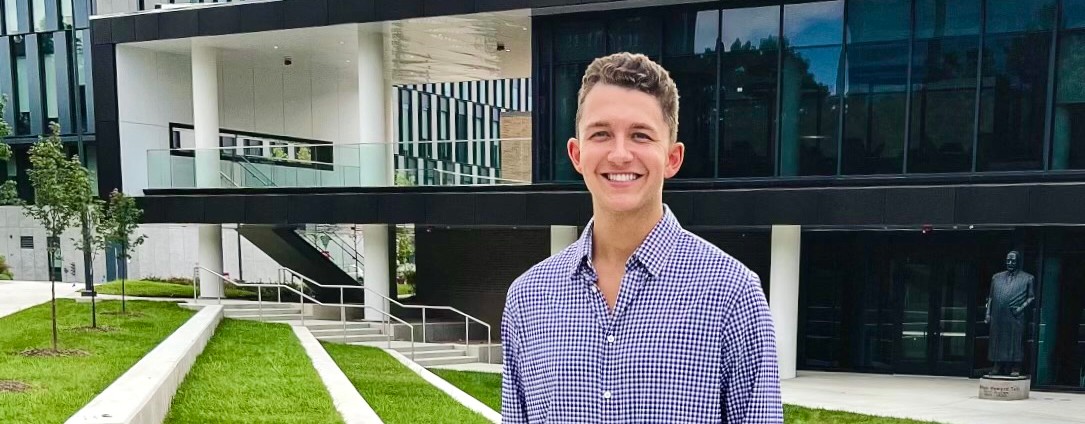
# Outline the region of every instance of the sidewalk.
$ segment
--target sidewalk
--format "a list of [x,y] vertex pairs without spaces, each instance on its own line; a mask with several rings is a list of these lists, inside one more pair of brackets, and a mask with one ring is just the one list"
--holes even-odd
[[[50,283],[34,281],[0,281],[0,318],[45,302],[50,301]],[[56,283],[56,298],[69,298],[78,296],[78,290],[83,286],[72,287],[72,283]]]

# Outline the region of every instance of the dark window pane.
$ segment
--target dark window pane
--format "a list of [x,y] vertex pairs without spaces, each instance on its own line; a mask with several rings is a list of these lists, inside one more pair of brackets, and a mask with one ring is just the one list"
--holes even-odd
[[1063,0],[1062,5],[1063,14],[1061,28],[1085,28],[1085,1],[1075,0]]
[[1001,33],[1046,30],[1052,28],[1054,20],[1056,4],[1054,0],[987,0],[987,14],[986,29],[987,33]]
[[839,132],[839,78],[842,59],[840,46],[799,49],[790,48],[784,51],[781,84],[780,173],[785,176],[804,175],[832,175],[836,173],[837,143]]
[[399,125],[400,131],[400,141],[411,141],[411,123],[412,119],[411,106],[411,91],[401,89],[399,90],[400,110],[400,121]]
[[843,34],[843,18],[844,4],[842,0],[836,1],[784,5],[784,36],[789,46],[796,47],[841,44]]
[[971,170],[974,129],[977,57],[979,36],[973,36],[922,41],[916,41],[913,52],[913,64],[911,134],[909,149],[908,172],[962,172]]
[[730,41],[730,46],[725,46],[726,52],[721,54],[720,75],[721,88],[720,93],[722,106],[719,157],[719,177],[769,176],[774,172],[773,129],[775,124],[777,81],[779,58],[778,30],[779,26],[779,7],[762,7],[724,11],[722,16],[725,39]]
[[1040,169],[1042,165],[1042,158],[1050,35],[1042,33],[1033,33],[1022,35],[1000,36],[988,36],[985,40],[982,82],[977,170],[986,171]]
[[979,33],[981,20],[981,0],[915,0],[915,37],[920,39],[964,35],[974,35]]
[[[44,89],[43,98],[45,105],[46,115],[47,121],[58,122],[59,118],[57,91],[56,66],[54,44],[53,38],[48,36],[38,38],[40,62],[42,69],[41,76],[42,74]],[[63,128],[62,131],[73,132],[71,128]],[[42,131],[47,132],[48,128],[43,128]]]
[[1052,156],[1051,169],[1078,169],[1085,168],[1085,79],[1080,75],[1085,66],[1085,31],[1063,35],[1059,48],[1057,89],[1054,116]]
[[25,38],[22,36],[11,36],[12,44],[12,53],[15,58],[16,101],[15,126],[16,134],[29,134],[31,131],[31,118],[30,91],[28,61],[26,50]]
[[906,121],[908,62],[908,41],[897,42],[849,44],[847,53],[848,78],[842,159],[842,174],[886,174],[903,172],[903,156]]
[[74,31],[75,57],[75,62],[78,96],[77,103],[79,118],[79,123],[83,131],[90,131],[90,121],[94,118],[88,114],[90,101],[87,82],[86,55],[87,53],[85,45],[86,41],[86,35],[90,33],[84,29],[79,31]]
[[430,101],[430,95],[427,93],[420,93],[420,104],[418,117],[419,123],[419,140],[426,141],[431,140],[430,133],[431,116]]
[[687,12],[666,13],[664,32],[665,54],[669,56],[681,56],[714,53],[716,48],[716,43],[719,32],[719,11],[715,10]]
[[853,0],[848,3],[848,42],[868,42],[902,40],[909,38],[910,32],[911,0]]
[[607,34],[608,38],[608,49],[610,53],[626,51],[636,53],[641,53],[653,58],[659,58],[661,47],[660,20],[654,17],[639,16],[635,17],[612,20],[608,24]]
[[605,48],[605,41],[604,26],[601,22],[593,21],[558,24],[555,29],[555,49],[554,53],[556,61],[560,63],[579,61],[590,61],[604,54]]
[[563,65],[554,67],[554,90],[553,117],[552,162],[555,181],[568,181],[577,179],[577,174],[568,157],[567,141],[576,135],[575,117],[577,106],[577,95],[582,77],[587,66],[586,63]]

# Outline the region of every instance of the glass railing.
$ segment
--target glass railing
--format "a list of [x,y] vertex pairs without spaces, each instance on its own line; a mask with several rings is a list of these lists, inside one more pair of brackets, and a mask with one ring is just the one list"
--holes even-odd
[[234,3],[260,1],[278,1],[276,0],[152,0],[120,2],[112,0],[93,0],[96,7],[94,16],[101,16],[142,12],[165,11],[198,7],[203,7],[220,6]]
[[342,234],[345,229],[339,226],[331,225],[315,225],[310,224],[296,230],[300,236],[334,263],[341,269],[357,281],[361,282],[364,274],[363,258],[355,246],[361,242],[360,238],[354,242],[350,242],[350,236]]
[[[515,185],[531,183],[531,139],[517,139],[495,139],[384,143],[322,144],[281,143],[274,146],[242,146],[211,148],[152,149],[147,151],[148,189],[196,188],[197,158],[209,157],[212,162],[217,155],[221,186],[245,188],[302,187],[417,186]],[[389,183],[384,175],[391,161],[393,180]]]

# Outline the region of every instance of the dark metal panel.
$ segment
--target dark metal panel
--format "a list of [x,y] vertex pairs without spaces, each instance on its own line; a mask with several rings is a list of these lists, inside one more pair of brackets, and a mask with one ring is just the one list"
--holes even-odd
[[378,207],[378,221],[381,223],[391,224],[412,223],[426,223],[425,199],[423,195],[411,193],[402,193],[400,194],[383,194],[371,196],[376,200]]
[[199,10],[177,10],[159,14],[159,39],[186,38],[198,36],[199,23],[198,14]]
[[476,223],[476,203],[477,195],[469,193],[462,194],[442,194],[427,196],[425,197],[426,201],[425,208],[427,215],[425,223],[436,225],[471,225]]
[[92,50],[92,54],[95,60],[91,61],[92,66],[91,71],[94,90],[93,100],[95,121],[116,121],[118,117],[118,107],[117,98],[115,45],[111,44],[95,45]]
[[328,0],[328,24],[332,25],[345,23],[368,22],[377,21],[377,16],[375,4],[377,0]]
[[484,225],[523,225],[527,220],[527,195],[519,193],[476,193],[475,222]]
[[288,206],[286,212],[287,218],[287,222],[295,224],[314,223],[327,223],[330,214],[326,213],[331,209],[333,203],[332,199],[325,195],[308,196],[304,195],[291,195],[285,196]]
[[884,189],[831,189],[820,192],[817,220],[824,225],[883,225],[885,213],[885,194]]
[[159,14],[142,14],[135,16],[135,41],[146,41],[159,39]]
[[52,32],[54,51],[55,81],[57,98],[56,98],[59,123],[65,133],[77,133],[73,117],[72,87],[73,81],[70,77],[77,75],[69,70],[69,52],[70,48],[69,41],[69,32],[65,31]]
[[672,212],[681,223],[685,224],[693,221],[696,212],[695,201],[695,195],[690,192],[670,192],[664,194],[663,199],[664,203],[669,207]]
[[15,124],[15,115],[16,105],[12,104],[10,100],[14,98],[13,94],[15,90],[13,83],[13,77],[12,68],[9,63],[12,57],[11,50],[10,38],[4,37],[0,43],[0,57],[9,61],[7,66],[0,66],[0,91],[8,96],[8,102],[5,106],[4,110],[3,119],[10,124]]
[[[392,1],[382,1],[376,11],[378,20],[395,20],[419,17],[423,15],[423,0],[396,0]],[[452,1],[463,1],[461,0],[449,0]]]
[[167,216],[172,220],[169,222],[202,223],[209,223],[205,216],[204,210],[206,203],[213,203],[217,200],[208,198],[201,196],[186,196],[173,199],[171,206],[167,212]]
[[754,192],[750,212],[752,216],[750,223],[758,225],[805,225],[818,223],[818,213],[819,197],[817,191],[795,189],[793,190],[771,190]]
[[[80,30],[81,37],[83,45],[81,49],[82,55],[83,68],[85,73],[85,93],[82,101],[87,109],[86,116],[87,121],[86,124],[87,132],[91,133],[95,133],[95,120],[96,118],[94,101],[95,83],[93,75],[93,48],[85,43],[90,39],[89,30]],[[111,64],[114,59],[110,56]],[[77,97],[77,101],[82,98]]]
[[327,0],[282,0],[284,13],[284,23],[283,28],[298,28],[320,26],[324,26],[328,24],[328,9]]
[[91,22],[90,29],[91,27],[91,40],[93,45],[112,44],[111,31],[111,24],[109,19],[98,19]]
[[202,9],[198,11],[198,28],[200,36],[231,34],[240,32],[241,24],[241,9],[236,7],[214,7]]
[[1029,222],[1080,224],[1085,223],[1085,186],[1079,185],[1042,185],[1033,187],[1030,191],[1030,205]]
[[694,217],[689,221],[689,225],[708,226],[745,222],[753,218],[747,203],[752,202],[752,196],[732,192],[718,191],[698,192],[694,198]]
[[366,196],[343,194],[336,195],[329,195],[332,200],[330,214],[331,218],[331,222],[340,223],[357,223],[378,222],[378,203],[372,199],[372,196]]
[[[98,193],[103,196],[107,196],[113,189],[123,190],[120,154],[119,131],[118,121],[108,121],[98,120],[96,124],[96,136],[98,148],[97,154],[98,168]],[[187,221],[162,221],[166,222],[189,222]]]
[[277,30],[283,28],[283,6],[281,2],[264,2],[260,3],[242,4],[230,7],[237,8],[241,11],[240,32],[255,32],[273,30]]
[[953,188],[939,187],[910,187],[906,188],[885,188],[885,225],[953,224],[955,216],[955,198],[956,192]]
[[130,42],[135,41],[135,16],[126,16],[109,19],[111,27],[111,41],[115,44]]
[[423,0],[423,16],[441,16],[465,14],[475,13],[475,0]]
[[243,196],[224,195],[215,197],[212,207],[205,208],[203,215],[205,221],[213,223],[239,223],[245,221],[245,208],[246,198]]
[[488,12],[521,9],[530,7],[530,0],[475,0],[475,7],[477,12]]
[[265,195],[263,196],[251,196],[246,199],[245,206],[245,223],[264,224],[284,224],[288,223],[289,215],[287,196],[283,195]]
[[956,222],[963,224],[1003,224],[1026,223],[1029,217],[1029,186],[991,186],[989,187],[962,187],[957,189],[956,202]]
[[24,36],[27,65],[27,76],[29,92],[30,116],[30,130],[32,134],[43,134],[45,129],[44,124],[44,119],[45,105],[43,99],[44,88],[39,45],[39,37],[48,35],[46,34],[29,34]]
[[73,11],[75,22],[75,27],[78,29],[88,28],[90,24],[89,16],[91,15],[90,10],[90,4],[89,2],[94,0],[72,0],[73,6]]
[[[586,193],[570,192],[562,193],[535,193],[527,197],[527,225],[585,225],[590,218],[591,214],[590,198]],[[588,206],[585,211],[585,201]]]

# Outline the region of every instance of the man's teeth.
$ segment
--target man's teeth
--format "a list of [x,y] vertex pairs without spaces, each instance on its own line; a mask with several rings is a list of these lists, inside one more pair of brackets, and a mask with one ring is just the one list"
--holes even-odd
[[628,173],[621,174],[607,174],[607,178],[612,181],[621,182],[625,182],[634,180],[638,178],[638,174]]

